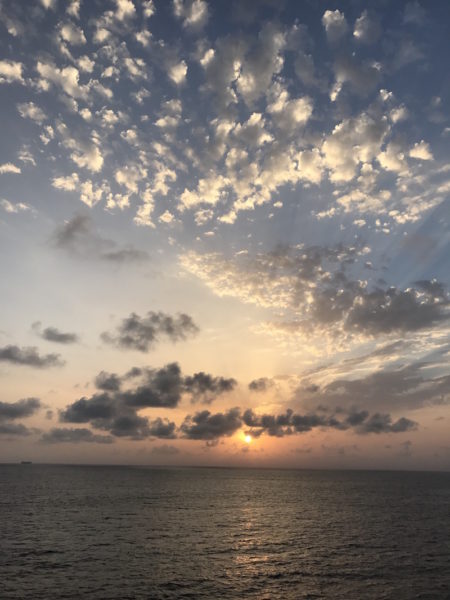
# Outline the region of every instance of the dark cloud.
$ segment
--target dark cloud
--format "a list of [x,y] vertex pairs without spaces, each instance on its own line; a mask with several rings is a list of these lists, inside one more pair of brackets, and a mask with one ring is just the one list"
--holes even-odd
[[156,407],[173,408],[177,406],[181,398],[183,390],[183,378],[181,374],[181,369],[177,363],[171,363],[160,369],[156,370],[149,369],[145,370],[144,383],[132,390],[127,391],[120,394],[120,398],[125,405],[138,408],[151,407]]
[[138,262],[146,260],[149,258],[147,253],[136,249],[132,246],[118,247],[117,243],[111,240],[101,237],[94,228],[91,218],[87,215],[75,215],[73,218],[57,228],[52,237],[52,241],[53,245],[68,252],[73,255],[82,258],[103,260],[117,264],[121,263]]
[[268,378],[264,377],[253,380],[249,383],[248,388],[252,391],[259,392],[263,392],[273,385],[273,382]]
[[368,410],[395,410],[414,409],[429,405],[447,404],[450,400],[450,375],[436,376],[430,376],[427,362],[421,362],[394,369],[379,370],[358,379],[352,379],[338,378],[323,386],[317,386],[315,393],[311,392],[311,381],[305,381],[297,390],[296,397],[304,406],[312,408],[320,404],[335,408],[340,406],[350,407],[357,401],[358,405]]
[[0,348],[0,361],[9,362],[13,364],[29,366],[40,368],[47,368],[55,366],[60,366],[64,365],[64,361],[62,361],[59,354],[53,354],[40,355],[36,347],[19,347],[15,345],[8,345]]
[[417,429],[417,423],[409,419],[402,417],[393,423],[390,414],[382,414],[376,413],[362,423],[356,428],[356,432],[361,434],[368,433],[401,433]]
[[368,411],[352,409],[347,412],[340,409],[335,411],[331,414],[313,413],[302,415],[294,413],[290,408],[284,414],[276,415],[265,414],[257,415],[250,408],[242,414],[242,421],[249,429],[250,434],[257,437],[263,434],[277,437],[305,433],[317,428],[335,429],[343,431],[351,429],[360,434],[379,433],[400,433],[418,428],[417,423],[403,417],[394,422],[389,414],[381,414],[377,413],[370,416]]
[[171,445],[165,444],[164,444],[160,446],[154,446],[151,450],[151,455],[166,456],[171,456],[176,455],[180,453],[180,450],[176,447]]
[[0,422],[0,435],[11,436],[27,436],[32,434],[35,430],[31,430],[22,424],[18,423]]
[[102,394],[96,394],[90,398],[83,397],[67,407],[66,410],[60,412],[60,419],[62,422],[75,423],[87,423],[91,421],[95,421],[105,419],[111,419],[115,414],[117,409],[115,399],[109,396],[107,392]]
[[18,418],[22,418],[30,416],[36,413],[41,408],[41,401],[37,398],[26,398],[12,403],[0,402],[0,421],[7,420],[13,420]]
[[271,322],[272,327],[288,334],[300,331],[317,335],[320,330],[338,336],[352,334],[375,336],[393,333],[403,333],[429,328],[450,318],[450,297],[443,284],[435,280],[416,282],[413,286],[403,289],[387,286],[380,282],[371,286],[353,275],[361,261],[366,262],[367,249],[360,244],[353,246],[317,247],[278,246],[273,252],[237,255],[231,261],[217,254],[204,255],[198,260],[205,274],[204,278],[213,288],[217,285],[229,295],[240,297],[244,300],[280,311],[280,320]]
[[91,430],[84,428],[53,428],[48,432],[44,433],[41,438],[41,441],[45,443],[94,443],[109,444],[114,442],[114,437],[107,435],[100,435],[94,434]]
[[38,322],[33,323],[32,328],[42,339],[53,342],[63,344],[70,344],[75,343],[79,341],[78,335],[74,333],[62,332],[56,327],[48,327],[41,330],[41,324],[38,320]]
[[199,372],[191,376],[187,376],[184,380],[184,390],[192,395],[192,402],[200,401],[209,404],[218,396],[223,393],[228,392],[233,390],[237,384],[236,380],[232,378],[214,377],[207,373]]
[[118,375],[113,373],[109,373],[102,371],[95,377],[95,384],[97,388],[106,391],[118,391],[121,386],[121,380]]
[[149,311],[145,317],[141,317],[135,313],[124,319],[118,327],[115,334],[106,332],[102,334],[102,339],[107,342],[115,345],[120,348],[137,350],[143,352],[147,352],[156,342],[160,341],[161,337],[165,337],[174,342],[184,340],[188,337],[198,332],[198,327],[189,315],[182,313],[175,316],[175,317],[162,312]]
[[[104,391],[88,398],[84,397],[74,402],[61,411],[59,417],[61,422],[70,423],[90,423],[94,428],[110,432],[113,436],[140,439],[152,437],[171,439],[177,436],[175,423],[165,419],[158,418],[151,420],[137,413],[143,408],[176,408],[184,393],[195,399],[206,397],[210,400],[218,395],[232,390],[236,382],[232,379],[211,376],[206,372],[184,377],[178,363],[171,363],[159,369],[135,368],[127,372],[123,377],[103,371],[95,378],[96,385]],[[125,381],[140,378],[135,386],[122,390]]]
[[225,436],[229,436],[236,432],[241,426],[240,410],[236,407],[224,413],[211,414],[208,410],[197,412],[194,416],[188,415],[182,424],[180,429],[184,437],[196,440],[213,440]]

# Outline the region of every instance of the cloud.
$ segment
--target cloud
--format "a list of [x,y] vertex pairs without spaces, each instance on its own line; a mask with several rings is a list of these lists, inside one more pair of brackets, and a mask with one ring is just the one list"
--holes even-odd
[[180,85],[185,82],[188,69],[186,62],[184,60],[179,63],[173,65],[169,70],[168,74],[170,78],[176,85]]
[[173,456],[179,454],[180,454],[180,450],[176,447],[171,445],[165,444],[161,445],[152,447],[151,452],[152,455],[163,456]]
[[191,376],[184,377],[184,387],[186,391],[192,394],[192,401],[195,402],[200,401],[209,404],[220,394],[231,391],[235,388],[237,381],[231,378],[214,377],[207,373],[199,372]]
[[106,391],[118,391],[121,386],[121,379],[118,375],[114,373],[110,373],[102,371],[95,377],[95,386],[99,389]]
[[238,430],[241,426],[240,412],[238,408],[234,408],[224,413],[219,413],[213,414],[207,410],[199,412],[192,416],[188,415],[183,422],[180,428],[183,436],[189,439],[210,441],[225,436],[230,436]]
[[21,423],[13,422],[17,419],[26,418],[35,414],[42,406],[40,400],[37,398],[26,398],[13,403],[1,402],[0,400],[0,435],[11,436],[26,436],[30,435],[36,431],[28,428]]
[[[368,411],[363,410],[359,411],[353,408],[339,420],[336,413],[329,414],[313,413],[302,415],[294,413],[290,408],[284,414],[276,415],[265,414],[257,415],[249,408],[242,416],[243,423],[249,427],[249,434],[258,437],[264,433],[270,436],[279,437],[305,433],[317,428],[344,430],[353,429],[357,434],[382,433],[401,433],[417,429],[417,423],[403,417],[394,422],[389,414],[381,414],[377,413],[370,416]],[[341,408],[337,413],[343,415]]]
[[0,361],[7,362],[18,365],[29,366],[39,368],[47,368],[55,366],[60,366],[64,365],[64,361],[62,361],[59,354],[54,354],[40,355],[36,347],[23,347],[21,348],[15,345],[8,345],[0,348]]
[[45,113],[42,109],[32,102],[26,102],[17,104],[18,113],[24,118],[28,118],[34,121],[39,124],[41,124],[47,119],[47,115]]
[[118,247],[114,241],[101,237],[94,228],[93,223],[89,216],[85,215],[75,215],[73,218],[67,221],[62,225],[57,227],[51,238],[53,244],[58,248],[62,249],[79,258],[92,259],[92,258],[118,264],[123,263],[140,262],[149,258],[147,253],[136,249],[132,246],[122,247]]
[[198,327],[189,315],[182,313],[174,316],[161,312],[149,311],[146,316],[142,317],[135,313],[131,313],[129,317],[125,318],[117,328],[115,335],[108,332],[102,333],[102,339],[106,342],[115,345],[119,348],[137,350],[141,352],[147,352],[153,346],[163,338],[167,338],[173,342],[184,340],[198,332]]
[[13,164],[8,162],[1,165],[0,166],[0,174],[12,173],[13,174],[20,174],[21,172],[21,168]]
[[[67,423],[89,423],[96,429],[107,431],[118,437],[129,437],[133,439],[143,439],[151,437],[171,439],[176,437],[176,425],[167,419],[157,418],[152,420],[137,413],[146,408],[171,409],[177,407],[184,395],[196,400],[206,400],[211,401],[216,397],[232,390],[235,385],[235,380],[216,377],[203,372],[184,377],[178,363],[170,363],[159,369],[143,368],[134,368],[121,377],[102,371],[95,379],[96,386],[103,392],[94,394],[90,397],[84,397],[72,403],[60,412],[60,421]],[[134,386],[122,389],[126,382],[128,386],[130,380],[135,380]]]
[[30,206],[26,204],[21,202],[13,204],[9,200],[5,199],[0,199],[0,206],[8,213],[13,214],[17,214],[23,212],[29,211],[34,212],[34,209]]
[[41,407],[41,401],[37,398],[26,398],[12,403],[0,402],[0,421],[9,420],[13,420],[18,418],[22,418],[30,416],[36,413]]
[[298,247],[280,246],[273,251],[254,254],[236,254],[232,259],[216,254],[203,254],[189,253],[181,259],[183,266],[190,272],[196,275],[219,296],[234,296],[245,302],[276,310],[280,315],[280,321],[272,320],[271,326],[289,335],[299,331],[315,334],[319,331],[334,336],[353,335],[378,336],[395,332],[402,333],[429,328],[450,319],[450,296],[438,281],[419,282],[405,289],[377,286],[374,282],[370,288],[366,281],[352,278],[347,274],[350,268],[365,256],[365,247]]
[[204,0],[173,0],[173,10],[176,17],[182,20],[183,27],[194,30],[198,30],[204,27],[208,19],[208,3]]
[[428,161],[429,160],[433,160],[433,156],[429,144],[422,140],[422,141],[414,144],[413,148],[409,152],[409,156],[416,159]]
[[23,64],[19,62],[7,60],[0,60],[0,84],[5,83],[11,83],[18,82],[23,83],[22,71],[23,69]]
[[251,391],[260,392],[264,392],[270,387],[274,384],[273,383],[269,378],[263,377],[262,378],[256,379],[250,382],[248,386],[249,390]]
[[39,337],[48,341],[57,343],[62,344],[70,344],[75,343],[79,341],[79,337],[76,333],[61,332],[58,328],[54,327],[47,327],[41,330],[41,324],[39,321],[32,324],[32,328]]
[[381,34],[381,27],[378,19],[374,15],[370,14],[368,10],[364,10],[359,18],[356,19],[353,34],[358,42],[366,44],[372,44],[377,41]]
[[18,423],[0,422],[0,435],[11,436],[28,436],[35,432],[24,425],[19,423]]
[[343,13],[338,10],[330,11],[332,10],[326,10],[322,18],[322,23],[325,29],[327,37],[330,42],[335,43],[341,40],[347,33],[349,29],[344,13]]
[[53,428],[48,432],[44,433],[41,438],[41,442],[50,444],[69,443],[92,443],[109,444],[114,442],[114,437],[107,435],[100,435],[94,434],[91,430],[84,428]]

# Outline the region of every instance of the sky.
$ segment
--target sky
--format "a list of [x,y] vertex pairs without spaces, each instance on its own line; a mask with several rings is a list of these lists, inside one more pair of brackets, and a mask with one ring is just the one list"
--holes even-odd
[[0,324],[0,461],[274,467],[450,470],[450,368],[450,163],[450,82],[446,60],[450,53],[450,5],[447,1],[201,0],[0,0],[0,242],[2,318]]

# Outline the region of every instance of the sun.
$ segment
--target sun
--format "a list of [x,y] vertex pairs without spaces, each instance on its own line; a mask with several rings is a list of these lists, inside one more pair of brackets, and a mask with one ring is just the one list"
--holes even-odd
[[252,442],[252,438],[251,435],[248,434],[244,436],[244,441],[248,444],[250,444]]

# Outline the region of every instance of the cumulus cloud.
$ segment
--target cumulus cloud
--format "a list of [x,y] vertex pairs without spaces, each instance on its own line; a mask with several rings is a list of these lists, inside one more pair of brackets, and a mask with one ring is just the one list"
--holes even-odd
[[174,316],[161,312],[149,311],[146,316],[142,317],[135,313],[131,313],[129,317],[125,318],[117,328],[116,333],[112,334],[108,332],[102,333],[102,339],[107,342],[115,345],[119,348],[137,350],[141,352],[146,352],[153,346],[163,338],[167,338],[173,342],[184,340],[198,332],[198,327],[189,315],[182,313]]
[[326,10],[322,18],[322,23],[325,29],[327,37],[333,43],[337,42],[346,35],[349,29],[344,13],[343,13],[336,9],[335,11]]
[[20,174],[21,172],[21,168],[11,163],[5,163],[1,165],[0,166],[0,174],[5,174],[9,173],[16,174]]
[[11,420],[28,417],[36,413],[41,407],[41,401],[37,398],[26,398],[12,403],[0,402],[0,421]]
[[448,293],[438,281],[419,282],[405,289],[373,285],[369,287],[367,282],[351,278],[347,273],[350,266],[363,258],[366,251],[364,247],[293,247],[281,246],[271,252],[253,254],[238,254],[231,260],[218,254],[189,254],[182,258],[183,267],[203,280],[218,296],[235,296],[245,302],[275,309],[285,315],[278,325],[280,329],[290,333],[301,330],[305,333],[321,331],[339,335],[343,332],[372,336],[422,330],[450,319],[450,298]]
[[183,422],[180,428],[183,436],[189,439],[210,441],[215,440],[221,437],[233,435],[241,426],[240,410],[236,407],[226,412],[213,414],[207,410],[199,412],[192,416],[188,415]]
[[29,366],[39,368],[47,368],[55,366],[61,366],[65,363],[61,359],[59,354],[53,354],[40,355],[38,349],[35,347],[20,347],[16,345],[8,345],[0,348],[0,361],[18,365]]
[[19,114],[24,118],[28,118],[38,123],[38,124],[42,124],[47,117],[45,113],[42,109],[32,102],[25,102],[23,103],[18,103],[17,107]]
[[359,18],[356,19],[353,34],[358,42],[367,44],[371,44],[377,41],[381,34],[381,27],[378,19],[374,15],[370,14],[368,10],[364,10]]
[[183,27],[194,30],[198,30],[204,27],[207,22],[209,14],[208,13],[208,3],[204,0],[173,0],[173,10],[176,17],[182,20]]
[[[152,420],[138,412],[147,408],[173,409],[177,407],[185,395],[193,400],[204,400],[211,401],[216,397],[231,391],[237,383],[232,379],[214,376],[202,372],[185,377],[177,363],[171,363],[159,369],[143,368],[134,368],[121,377],[103,371],[95,378],[95,384],[101,392],[80,399],[67,406],[60,414],[60,421],[67,423],[90,423],[94,428],[110,432],[113,436],[140,439],[152,437],[170,439],[176,437],[176,426],[174,422],[159,417]],[[134,383],[130,388],[130,381]]]
[[79,341],[79,337],[76,333],[63,332],[55,327],[47,327],[42,330],[40,322],[36,322],[32,324],[32,328],[39,337],[48,341],[57,343],[62,344],[71,344],[75,343]]
[[19,62],[7,60],[0,60],[0,84],[5,83],[12,83],[16,82],[23,83],[23,78],[22,74],[23,68],[23,64]]

